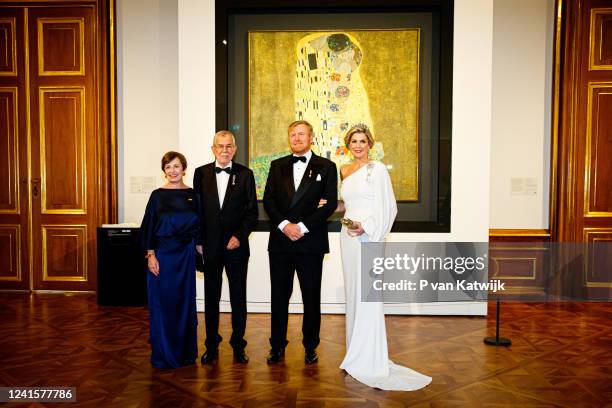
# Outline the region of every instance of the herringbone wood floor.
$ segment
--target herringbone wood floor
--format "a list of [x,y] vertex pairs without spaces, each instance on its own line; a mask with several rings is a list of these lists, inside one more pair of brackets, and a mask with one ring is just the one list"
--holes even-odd
[[[511,348],[496,348],[484,345],[482,339],[494,331],[494,309],[492,303],[489,317],[437,317],[387,316],[390,358],[433,377],[430,387],[414,392],[386,392],[369,388],[357,382],[338,368],[344,353],[344,315],[323,315],[319,365],[305,367],[303,360],[299,315],[290,316],[289,342],[285,364],[269,367],[264,360],[268,349],[269,314],[249,314],[247,331],[248,351],[252,361],[246,366],[233,364],[231,350],[226,342],[222,344],[220,361],[213,367],[192,366],[174,370],[154,370],[149,364],[147,309],[99,307],[92,295],[34,295],[1,293],[0,298],[0,386],[76,386],[78,406],[129,407],[178,407],[201,406],[262,407],[278,406],[325,407],[419,407],[528,406],[599,407],[612,405],[612,309],[609,304],[568,303],[556,304],[504,303],[502,310],[502,334],[513,339]],[[223,337],[229,338],[230,316],[224,313],[221,323]],[[203,342],[204,324],[200,315],[199,340]]]

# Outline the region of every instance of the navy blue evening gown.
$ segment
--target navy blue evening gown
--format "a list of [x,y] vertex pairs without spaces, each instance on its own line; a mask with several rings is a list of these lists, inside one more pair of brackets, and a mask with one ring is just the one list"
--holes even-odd
[[196,254],[195,247],[199,240],[199,231],[198,198],[193,189],[157,189],[151,193],[141,228],[141,241],[144,248],[154,250],[159,263],[160,276],[155,276],[147,270],[148,282],[148,301],[150,321],[151,364],[157,368],[174,368],[194,363],[197,356],[197,325],[195,271],[196,267],[195,258]]

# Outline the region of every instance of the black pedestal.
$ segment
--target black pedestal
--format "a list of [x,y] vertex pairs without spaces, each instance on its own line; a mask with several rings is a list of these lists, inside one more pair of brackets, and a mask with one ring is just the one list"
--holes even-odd
[[98,304],[104,306],[143,306],[147,304],[146,274],[143,255],[138,243],[139,228],[100,228],[97,231],[98,257],[98,275],[97,279],[98,289]]

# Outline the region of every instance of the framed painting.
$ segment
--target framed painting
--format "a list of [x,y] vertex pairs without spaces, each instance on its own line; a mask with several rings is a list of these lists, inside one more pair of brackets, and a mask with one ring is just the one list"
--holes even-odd
[[270,161],[287,154],[287,123],[277,121],[278,117],[306,120],[314,127],[313,152],[335,162],[338,168],[352,160],[344,144],[344,135],[351,126],[358,123],[366,124],[374,134],[375,144],[370,151],[370,158],[384,162],[389,170],[397,201],[418,201],[418,162],[419,50],[420,28],[404,29],[323,31],[249,31],[248,36],[249,86],[248,105],[248,161],[255,174],[258,199],[262,199]]
[[[349,127],[358,123],[366,124],[372,131],[376,144],[372,150],[372,158],[382,161],[389,170],[398,203],[398,213],[392,231],[405,232],[450,232],[450,202],[453,1],[449,0],[328,0],[294,1],[289,3],[278,0],[217,0],[216,8],[216,128],[232,130],[238,142],[237,161],[248,165],[255,172],[258,198],[262,199],[270,161],[290,153],[286,129],[293,120],[304,119],[314,126],[314,152],[336,162],[338,167],[351,159],[342,139]],[[260,219],[258,230],[269,230],[268,218],[260,202]],[[329,231],[339,230],[340,223],[332,220]]]

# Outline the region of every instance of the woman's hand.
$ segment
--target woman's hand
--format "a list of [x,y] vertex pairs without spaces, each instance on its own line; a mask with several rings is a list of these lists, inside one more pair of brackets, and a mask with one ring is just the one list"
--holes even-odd
[[361,223],[358,221],[354,221],[353,219],[353,228],[347,229],[347,234],[352,237],[360,236],[361,235],[365,233]]
[[203,246],[201,245],[196,245],[196,250],[198,254],[203,255]]
[[159,276],[160,271],[159,268],[159,263],[154,253],[150,253],[152,254],[149,254],[147,259],[148,263],[148,268],[151,273],[156,276]]
[[328,201],[326,199],[322,198],[321,198],[318,204],[317,208],[321,208],[322,207],[326,204],[327,204]]

